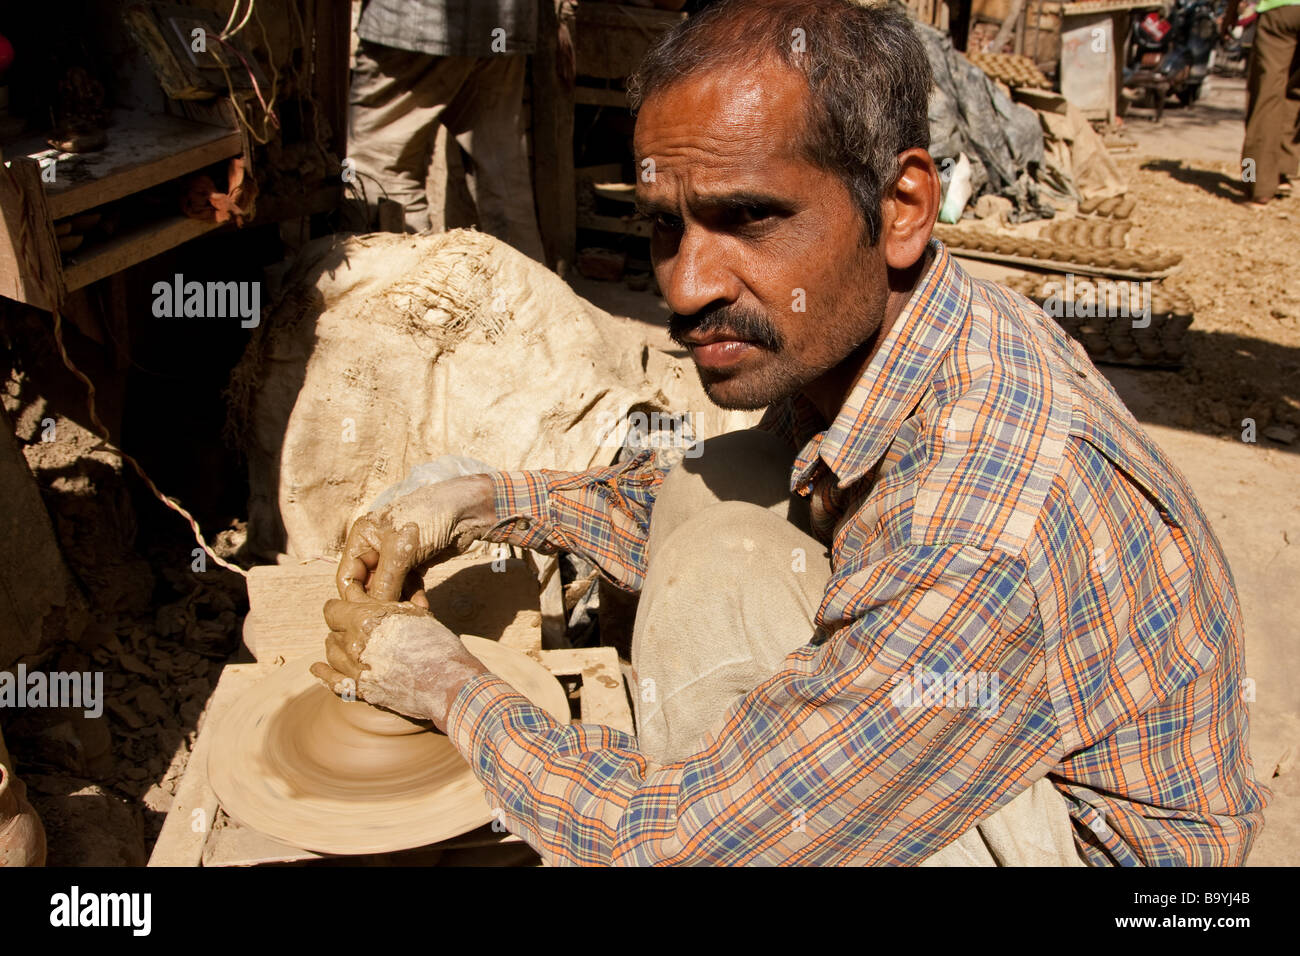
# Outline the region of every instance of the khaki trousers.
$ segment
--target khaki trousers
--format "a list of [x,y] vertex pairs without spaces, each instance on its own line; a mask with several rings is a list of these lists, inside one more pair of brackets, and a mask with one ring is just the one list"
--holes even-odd
[[505,54],[487,57],[437,57],[361,41],[354,56],[349,114],[348,150],[372,204],[384,196],[403,205],[408,231],[439,231],[473,224],[539,261],[543,259],[527,156],[523,102],[526,56]]
[[[637,611],[632,649],[639,744],[647,758],[658,764],[674,763],[698,752],[731,705],[780,668],[788,654],[809,641],[831,567],[826,548],[808,533],[807,502],[788,492],[793,453],[772,435],[749,429],[707,440],[699,457],[685,460],[666,476],[653,509],[648,544],[648,568]],[[929,866],[1080,865],[1067,804],[1046,777],[923,863]]]
[[1283,177],[1295,178],[1300,157],[1300,99],[1288,97],[1288,89],[1300,84],[1300,48],[1296,42],[1300,32],[1300,4],[1272,8],[1260,16],[1248,71],[1248,101],[1243,160],[1254,159],[1255,180],[1251,187],[1252,198],[1260,202],[1272,199]]

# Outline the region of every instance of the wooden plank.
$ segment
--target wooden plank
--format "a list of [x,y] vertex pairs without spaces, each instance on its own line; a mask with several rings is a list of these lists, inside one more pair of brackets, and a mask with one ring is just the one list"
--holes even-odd
[[581,213],[578,218],[578,224],[581,228],[650,238],[652,231],[651,223],[643,219],[623,218],[600,215],[592,213]]
[[324,855],[292,846],[264,835],[257,831],[230,821],[227,825],[212,833],[204,848],[202,859],[202,866],[249,866],[276,863],[297,862],[324,858]]
[[[494,551],[460,555],[433,566],[423,579],[434,615],[454,632],[492,639],[528,653],[541,650],[541,615],[536,574],[522,558],[507,557],[503,571],[493,570]],[[250,609],[243,626],[244,643],[258,661],[272,661],[279,657],[287,659],[322,650],[326,632],[322,616],[323,603],[338,596],[335,582],[336,562],[314,561],[302,564],[258,566],[250,569],[247,583]]]
[[950,246],[949,250],[958,259],[976,259],[994,262],[1002,262],[1033,270],[1064,272],[1091,276],[1125,278],[1139,280],[1153,280],[1165,278],[1177,269],[1177,266],[1157,272],[1139,272],[1086,264],[1021,256]]
[[213,126],[178,117],[131,110],[114,110],[107,130],[108,142],[104,149],[84,154],[61,153],[45,144],[43,139],[32,137],[10,147],[10,155],[24,154],[36,159],[56,158],[55,181],[43,184],[52,217],[58,219],[107,203],[240,154],[241,142],[239,131],[226,127]]
[[580,720],[584,723],[600,724],[634,734],[634,724],[617,652],[611,647],[546,650],[537,658],[556,676],[580,675],[582,679],[580,703],[581,711]]
[[67,290],[75,290],[221,227],[226,224],[177,216],[116,235],[111,239],[99,244],[70,260],[63,272]]
[[204,848],[216,818],[218,800],[208,781],[207,764],[209,745],[203,732],[210,722],[226,711],[246,689],[273,670],[273,666],[261,664],[232,664],[223,669],[217,685],[200,720],[195,742],[188,763],[149,860],[148,866],[199,866],[203,858]]
[[[532,88],[531,127],[534,190],[541,236],[547,265],[563,277],[570,271],[576,256],[577,211],[573,140],[574,124],[574,89],[559,76],[557,37],[561,24],[554,0],[541,0],[539,11],[539,40],[536,54],[532,58],[531,84]],[[572,12],[565,14],[564,23],[572,39],[576,30]]]
[[36,160],[19,155],[0,172],[0,215],[3,219],[3,228],[0,232],[0,295],[48,310],[61,306],[66,294],[59,250],[41,179],[41,166]]
[[320,111],[320,117],[329,127],[328,143],[335,156],[341,159],[347,155],[347,110],[350,75],[351,19],[351,0],[312,0],[311,20],[313,27],[314,50],[302,50],[303,57],[313,57],[311,80],[315,101]]

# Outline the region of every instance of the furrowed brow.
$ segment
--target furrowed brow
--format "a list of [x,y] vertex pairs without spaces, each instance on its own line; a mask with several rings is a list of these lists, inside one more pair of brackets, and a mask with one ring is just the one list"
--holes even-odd
[[650,218],[660,214],[671,215],[677,215],[678,211],[676,205],[662,200],[652,200],[636,198],[634,206],[635,210],[639,215]]
[[692,205],[702,208],[723,211],[739,211],[759,207],[777,210],[789,210],[791,207],[788,199],[765,193],[754,191],[741,190],[722,193],[698,195],[692,198]]

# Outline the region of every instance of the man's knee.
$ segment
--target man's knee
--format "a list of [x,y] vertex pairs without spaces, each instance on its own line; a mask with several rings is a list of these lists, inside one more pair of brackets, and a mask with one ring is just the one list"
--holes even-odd
[[785,442],[775,435],[755,429],[745,429],[716,436],[700,443],[700,454],[684,459],[665,478],[665,490],[672,494],[687,488],[696,489],[693,494],[710,502],[738,500],[746,501],[766,508],[776,506],[790,497],[789,482],[794,453]]
[[830,570],[824,547],[776,512],[746,501],[723,501],[702,508],[667,535],[651,554],[652,569],[659,573],[667,571],[666,583],[697,587],[706,581],[710,591],[732,592],[758,586],[772,588],[789,577],[808,594],[818,596]]
[[789,486],[794,453],[784,441],[771,433],[748,429],[729,433],[702,441],[699,456],[684,459],[666,476],[656,498],[651,530],[652,550],[685,521],[705,509],[724,502],[742,502],[767,510],[805,530],[808,526],[806,501],[792,498]]

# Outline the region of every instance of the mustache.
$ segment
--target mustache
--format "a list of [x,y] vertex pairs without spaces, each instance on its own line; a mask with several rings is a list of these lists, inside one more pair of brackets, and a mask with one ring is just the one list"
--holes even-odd
[[689,316],[673,312],[669,319],[669,333],[671,338],[680,345],[685,345],[684,336],[693,333],[703,336],[725,333],[738,339],[747,341],[770,351],[780,351],[784,346],[784,340],[776,326],[764,315],[758,311],[732,305],[719,307]]

